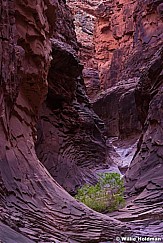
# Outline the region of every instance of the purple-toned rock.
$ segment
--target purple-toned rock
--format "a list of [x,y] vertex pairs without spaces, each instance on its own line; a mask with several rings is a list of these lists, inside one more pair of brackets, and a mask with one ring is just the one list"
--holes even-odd
[[[37,157],[35,147],[37,138],[36,123],[38,122],[39,112],[41,112],[40,122],[46,124],[42,133],[47,134],[50,144],[46,143],[51,149],[47,155],[51,156],[51,150],[55,156],[57,151],[59,162],[64,163],[64,166],[57,164],[60,176],[67,180],[71,189],[74,177],[74,184],[76,183],[75,171],[74,167],[78,169],[78,176],[80,176],[79,168],[83,166],[83,172],[88,167],[98,165],[97,161],[103,154],[105,158],[105,144],[102,138],[100,120],[92,111],[85,95],[81,75],[81,67],[71,50],[77,48],[74,31],[70,31],[73,27],[71,14],[64,2],[55,0],[27,1],[18,0],[12,1],[1,0],[0,5],[1,12],[0,21],[1,25],[0,40],[0,79],[1,83],[0,96],[0,220],[4,223],[0,223],[0,241],[5,242],[27,242],[99,242],[114,239],[118,235],[128,231],[128,227],[124,224],[107,216],[98,213],[78,202],[73,198],[57,183]],[[70,181],[65,172],[71,171]],[[96,161],[91,160],[93,152]],[[81,174],[81,180],[88,176]],[[63,23],[61,18],[65,18],[65,22]],[[69,171],[65,167],[69,165]],[[99,162],[103,164],[104,160]]]

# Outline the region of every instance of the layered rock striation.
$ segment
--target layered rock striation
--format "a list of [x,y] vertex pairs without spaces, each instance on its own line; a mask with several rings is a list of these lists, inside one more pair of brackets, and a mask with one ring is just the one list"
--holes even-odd
[[[78,48],[71,14],[64,1],[51,0],[33,1],[0,1],[1,14],[0,19],[1,26],[0,37],[0,79],[1,83],[0,94],[0,228],[0,241],[5,242],[24,242],[28,243],[37,242],[87,242],[115,241],[115,236],[137,234],[162,235],[162,188],[163,136],[162,91],[163,87],[162,72],[163,61],[162,40],[162,0],[134,1],[103,1],[96,5],[98,1],[93,1],[91,16],[95,16],[97,21],[95,38],[96,56],[101,82],[101,87],[106,90],[98,100],[100,105],[96,105],[101,116],[110,112],[109,122],[113,117],[113,122],[107,132],[111,136],[128,136],[139,127],[141,121],[142,133],[135,156],[125,176],[126,180],[126,190],[128,198],[126,208],[119,212],[115,219],[95,212],[73,199],[66,190],[73,194],[78,186],[86,182],[95,182],[96,177],[93,173],[100,168],[110,167],[112,161],[107,153],[103,132],[103,123],[93,111],[85,93],[85,89],[82,74],[82,67],[77,57]],[[100,107],[105,104],[107,109],[101,113]],[[87,56],[83,54],[83,61]],[[91,2],[85,2],[91,6]]]
[[95,57],[98,67],[101,88],[103,92],[97,96],[93,103],[93,107],[96,112],[102,119],[106,126],[106,136],[110,137],[117,136],[122,139],[130,136],[135,137],[140,136],[137,151],[126,174],[126,192],[129,197],[129,201],[125,209],[115,218],[126,221],[134,221],[134,227],[141,228],[141,234],[153,232],[153,236],[162,234],[162,225],[160,220],[162,219],[162,211],[161,207],[162,199],[162,164],[163,160],[162,153],[162,122],[163,118],[162,111],[162,86],[163,82],[162,75],[162,62],[163,26],[162,9],[163,5],[161,0],[136,1],[122,0],[120,1],[105,1],[95,2],[93,8],[89,5],[89,10],[96,19],[94,35]]
[[[68,7],[64,6],[62,8],[66,8],[65,13],[61,12],[58,12],[56,23],[61,22],[59,27],[57,24],[54,28],[56,31],[52,41],[52,60],[48,75],[48,91],[47,98],[40,111],[40,120],[38,126],[38,139],[36,147],[37,154],[42,163],[43,163],[54,178],[69,192],[74,193],[78,187],[87,182],[95,182],[96,179],[94,171],[95,169],[108,167],[112,162],[107,153],[107,149],[102,131],[104,130],[104,124],[93,111],[87,97],[86,98],[85,88],[82,76],[82,66],[79,62],[76,51],[76,41],[75,34],[70,13]],[[66,35],[71,39],[68,43],[67,40]],[[63,31],[64,26],[70,29]],[[71,24],[67,25],[67,19]]]
[[162,220],[163,211],[162,208],[162,194],[163,184],[162,179],[163,153],[163,123],[162,125],[163,117],[162,111],[163,99],[163,95],[162,91],[163,87],[163,74],[162,76],[163,68],[163,50],[161,46],[156,52],[149,62],[146,64],[146,68],[141,75],[140,80],[136,88],[135,95],[138,114],[142,124],[143,128],[142,134],[139,140],[137,150],[131,163],[125,175],[126,194],[128,198],[126,207],[118,213],[112,214],[113,217],[124,222],[130,221],[134,230],[138,231],[138,235],[153,235],[153,237],[161,237],[163,233]]
[[[118,219],[125,221],[132,221],[134,229],[138,229],[140,234],[153,234],[154,236],[158,236],[162,235],[162,187],[162,166],[163,160],[162,151],[163,147],[162,140],[162,122],[163,118],[162,111],[162,87],[163,83],[162,72],[163,68],[162,57],[162,47],[163,23],[161,11],[162,7],[162,1],[139,1],[135,1],[132,18],[133,24],[133,31],[132,38],[130,35],[131,44],[129,45],[128,52],[124,52],[125,49],[121,48],[119,54],[122,50],[122,60],[120,53],[117,60],[120,60],[119,67],[117,66],[115,75],[111,76],[112,65],[109,70],[107,82],[111,80],[118,85],[120,79],[125,80],[134,79],[136,80],[134,89],[135,105],[137,112],[137,118],[141,123],[142,129],[142,133],[139,140],[137,151],[125,176],[126,180],[126,192],[128,196],[128,202],[126,208],[122,210],[118,216],[113,215]],[[131,0],[127,5],[123,4],[122,10],[125,6],[130,9]],[[121,99],[123,109],[125,106]],[[107,84],[104,82],[107,86],[112,84]],[[130,109],[126,109],[126,113]],[[128,124],[125,127],[128,128]],[[128,118],[126,121],[128,123]]]
[[[126,225],[107,216],[96,213],[75,200],[57,183],[37,157],[35,147],[37,141],[37,153],[41,157],[42,146],[49,146],[48,156],[44,164],[48,161],[48,169],[52,173],[50,166],[56,167],[55,177],[65,186],[65,182],[60,179],[68,180],[68,189],[79,183],[73,173],[67,174],[70,170],[81,174],[80,181],[84,179],[83,172],[78,171],[80,167],[94,167],[99,159],[105,154],[105,145],[102,138],[100,122],[99,118],[91,111],[90,106],[85,96],[80,65],[74,55],[74,51],[77,47],[74,32],[68,31],[73,27],[70,13],[63,1],[52,1],[48,0],[36,2],[16,0],[16,1],[0,1],[1,17],[0,48],[1,52],[0,61],[1,86],[0,99],[0,196],[0,241],[5,242],[47,242],[97,242],[114,239],[117,234],[130,233]],[[45,133],[49,142],[42,143]],[[63,22],[58,16],[64,16],[67,21]],[[36,124],[38,124],[38,140],[37,135]],[[94,152],[98,158],[92,157]],[[85,152],[89,152],[84,159]],[[100,151],[98,155],[95,150]],[[47,156],[45,152],[43,159]],[[91,158],[90,165],[88,163]]]
[[[127,181],[127,189],[128,193],[133,194],[138,194],[142,192],[142,200],[150,204],[156,202],[162,201],[162,192],[161,194],[162,187],[161,170],[162,172],[163,158],[162,153],[163,149],[162,118],[163,120],[162,107],[163,98],[162,94],[163,78],[162,74],[163,60],[163,51],[162,46],[155,54],[148,64],[147,63],[146,69],[142,75],[136,89],[136,102],[139,113],[140,119],[143,125],[143,133],[139,141],[138,148],[137,152],[133,161],[130,166],[128,171],[126,175]],[[146,195],[144,198],[144,194]]]

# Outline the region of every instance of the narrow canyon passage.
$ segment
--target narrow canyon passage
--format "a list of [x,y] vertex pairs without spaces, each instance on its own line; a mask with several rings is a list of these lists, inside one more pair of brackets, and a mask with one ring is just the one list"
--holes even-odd
[[[84,0],[42,0],[38,1],[8,0],[1,0],[0,7],[0,122],[0,242],[5,243],[90,243],[127,242],[121,237],[153,237],[153,242],[163,242],[163,181],[162,177],[163,169],[163,40],[163,5],[162,0],[135,1],[129,0],[96,1]],[[101,171],[106,172],[110,171],[121,173],[125,179],[126,203],[125,207],[114,212],[102,214],[92,210],[74,198],[78,188],[86,183],[95,184]]]
[[138,235],[159,237],[163,235],[162,214],[162,180],[163,148],[162,103],[163,99],[162,92],[162,85],[163,81],[162,74],[162,57],[163,31],[162,14],[161,10],[163,6],[161,1],[150,1],[146,2],[140,1],[79,1],[68,0],[68,3],[75,17],[75,22],[77,37],[79,44],[79,53],[80,59],[84,66],[83,75],[88,95],[95,111],[103,121],[105,125],[105,136],[107,140],[109,155],[114,161],[109,168],[99,170],[103,172],[116,172],[125,174],[127,197],[127,206],[119,212],[108,214],[124,222],[130,222],[133,230]]

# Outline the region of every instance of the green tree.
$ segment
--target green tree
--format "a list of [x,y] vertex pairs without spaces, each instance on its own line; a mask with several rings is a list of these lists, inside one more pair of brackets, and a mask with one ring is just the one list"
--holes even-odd
[[89,207],[96,211],[104,213],[105,212],[111,212],[116,210],[124,206],[125,202],[124,197],[124,184],[123,179],[121,179],[119,174],[117,173],[104,173],[99,175],[99,179],[97,184],[95,185],[90,185],[86,184],[79,189],[75,198],[85,204]]

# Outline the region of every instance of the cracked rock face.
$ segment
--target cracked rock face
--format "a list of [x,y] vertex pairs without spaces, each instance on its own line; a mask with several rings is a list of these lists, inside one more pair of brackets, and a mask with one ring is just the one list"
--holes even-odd
[[139,1],[122,0],[120,1],[111,1],[103,2],[103,12],[103,16],[97,17],[95,35],[95,42],[96,56],[100,74],[101,86],[106,89],[114,85],[121,80],[125,80],[136,77],[140,77],[140,72],[146,65],[145,60],[149,60],[160,46],[162,45],[162,25],[161,8],[162,4],[161,1],[145,1],[147,2]]

